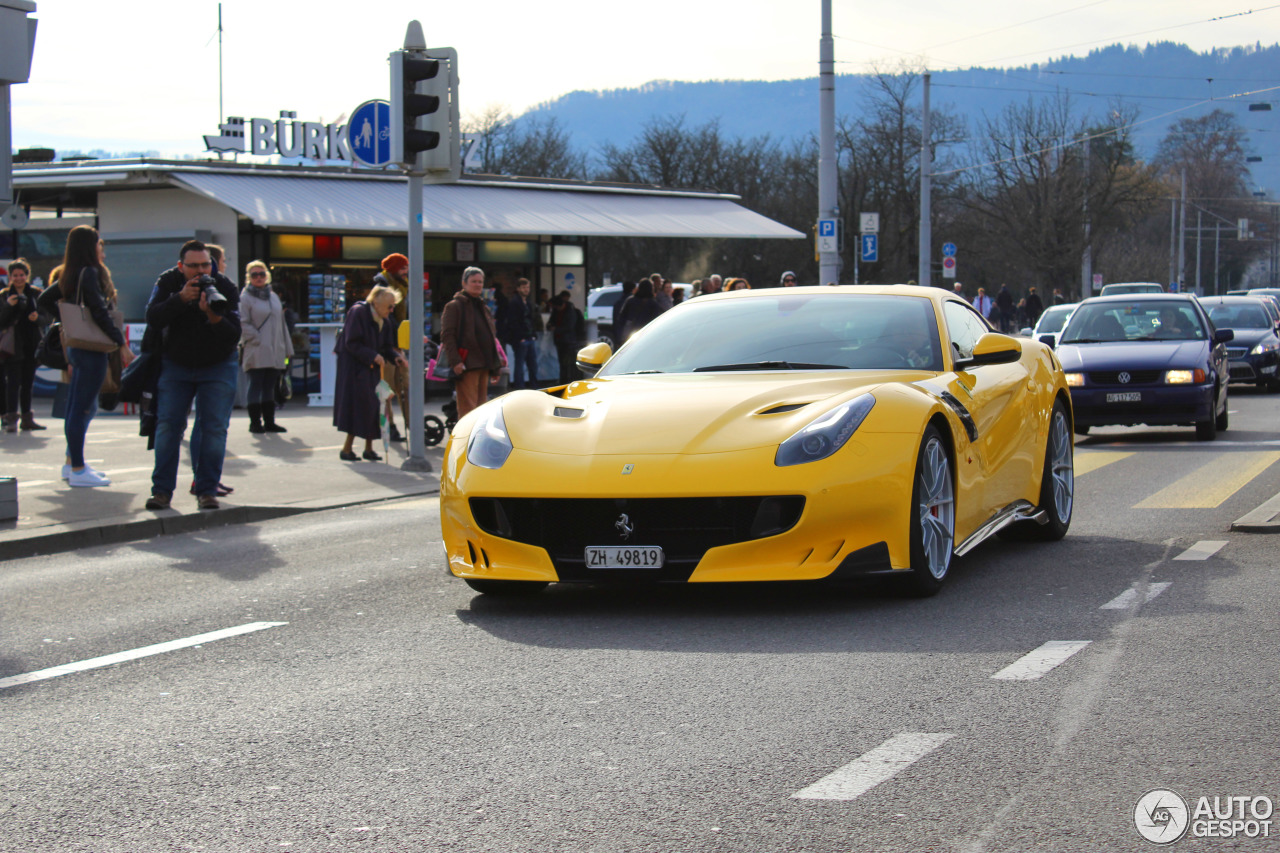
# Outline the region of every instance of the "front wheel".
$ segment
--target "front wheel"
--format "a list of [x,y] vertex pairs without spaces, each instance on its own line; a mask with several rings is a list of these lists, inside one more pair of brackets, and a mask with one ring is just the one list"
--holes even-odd
[[917,460],[912,496],[910,523],[910,551],[911,573],[908,583],[910,592],[918,596],[932,596],[939,591],[949,571],[953,554],[955,519],[954,481],[951,462],[940,432],[931,424],[925,430]]
[[1216,418],[1215,424],[1216,430],[1220,432],[1229,430],[1229,412],[1228,405],[1224,403],[1223,411]]
[[475,591],[486,595],[510,597],[536,595],[548,586],[548,582],[497,580],[486,579],[465,578],[465,582]]
[[[1206,420],[1195,423],[1196,433],[1196,437],[1198,441],[1212,441],[1216,439],[1218,428],[1219,419],[1214,408],[1212,408]],[[1216,388],[1212,397],[1215,408],[1217,400]]]
[[1061,540],[1069,529],[1073,511],[1074,481],[1073,443],[1066,408],[1060,399],[1054,405],[1050,419],[1038,506],[1046,515],[1048,521],[1043,524],[1033,520],[1021,521],[1000,531],[1001,538],[1047,541]]

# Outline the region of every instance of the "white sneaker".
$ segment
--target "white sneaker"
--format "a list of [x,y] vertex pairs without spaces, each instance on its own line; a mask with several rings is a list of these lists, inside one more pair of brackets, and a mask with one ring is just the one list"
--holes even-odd
[[63,464],[61,471],[61,478],[66,481],[70,476],[72,472],[72,466],[69,464]]
[[68,479],[68,484],[73,487],[93,487],[106,486],[110,485],[110,480],[104,475],[86,466],[81,472],[70,471]]

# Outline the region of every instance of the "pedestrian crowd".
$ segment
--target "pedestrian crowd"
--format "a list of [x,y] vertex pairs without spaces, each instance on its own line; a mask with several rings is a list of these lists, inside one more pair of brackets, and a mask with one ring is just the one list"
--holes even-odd
[[1054,288],[1047,306],[1035,286],[1029,286],[1023,294],[1016,297],[1006,284],[1002,284],[994,297],[990,296],[984,287],[979,287],[972,297],[967,296],[962,283],[956,282],[953,287],[954,293],[968,301],[1001,332],[1011,334],[1025,328],[1034,327],[1045,307],[1066,303],[1060,288]]

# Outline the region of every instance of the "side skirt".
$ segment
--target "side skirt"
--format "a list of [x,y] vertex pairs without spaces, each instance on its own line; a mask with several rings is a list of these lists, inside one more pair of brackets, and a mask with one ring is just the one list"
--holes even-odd
[[1019,500],[1005,507],[994,515],[962,543],[954,548],[954,555],[963,556],[1002,529],[1018,521],[1030,520],[1045,525],[1048,520],[1047,513],[1024,500]]

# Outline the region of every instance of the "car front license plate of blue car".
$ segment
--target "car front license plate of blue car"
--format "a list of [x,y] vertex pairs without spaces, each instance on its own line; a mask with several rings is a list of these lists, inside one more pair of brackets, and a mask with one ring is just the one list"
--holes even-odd
[[585,549],[585,566],[590,569],[651,569],[662,568],[664,561],[663,548],[654,546],[631,547],[625,546],[590,546]]
[[1116,393],[1109,393],[1105,396],[1108,403],[1127,402],[1142,402],[1142,392],[1118,392]]

